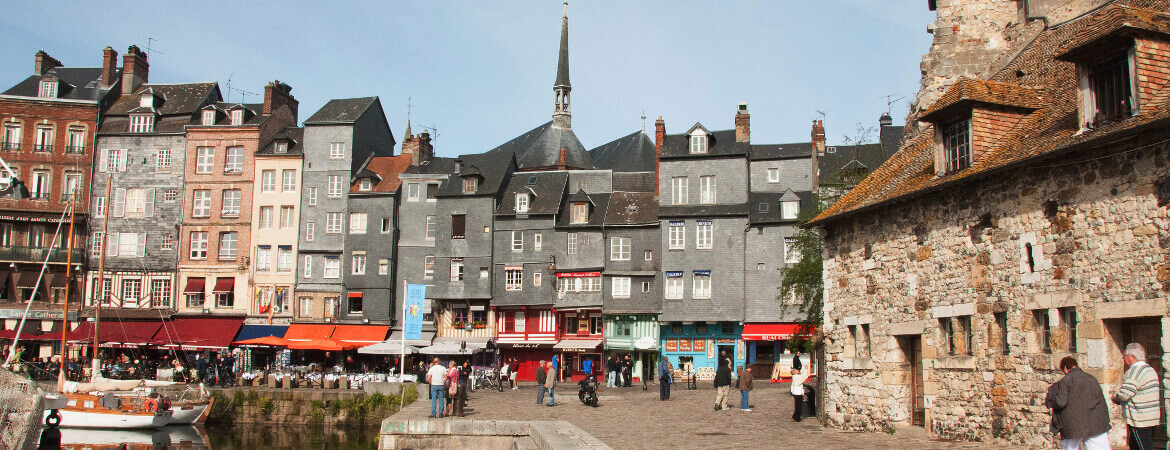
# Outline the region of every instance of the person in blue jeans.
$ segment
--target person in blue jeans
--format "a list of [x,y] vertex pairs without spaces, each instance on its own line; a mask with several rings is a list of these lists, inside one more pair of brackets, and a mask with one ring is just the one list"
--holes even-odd
[[741,411],[749,412],[752,411],[749,406],[749,394],[753,387],[753,381],[752,379],[751,366],[743,367],[739,370],[737,384],[741,394],[741,399],[740,403]]
[[430,385],[431,403],[431,413],[429,417],[434,418],[439,417],[443,417],[443,413],[446,403],[446,398],[445,379],[447,375],[447,370],[440,362],[439,358],[434,358],[432,365],[426,374],[426,381]]

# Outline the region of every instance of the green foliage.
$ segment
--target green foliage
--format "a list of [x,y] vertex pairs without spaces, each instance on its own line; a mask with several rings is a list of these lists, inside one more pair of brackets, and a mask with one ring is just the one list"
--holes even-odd
[[260,397],[257,403],[255,403],[259,408],[262,416],[266,419],[270,418],[272,413],[275,408],[275,403],[273,398],[269,396]]
[[254,390],[249,390],[245,396],[248,403],[252,404],[256,404],[259,398],[259,392]]
[[[800,348],[807,352],[813,350],[809,340],[823,321],[823,245],[818,228],[800,228],[793,236],[795,250],[799,253],[801,259],[780,269],[781,283],[781,295],[777,298],[782,299],[794,292],[802,301],[798,308],[801,316],[796,338],[788,341],[791,349]],[[818,196],[815,200],[817,207],[811,210],[802,211],[799,221],[803,224],[820,214],[825,208]]]

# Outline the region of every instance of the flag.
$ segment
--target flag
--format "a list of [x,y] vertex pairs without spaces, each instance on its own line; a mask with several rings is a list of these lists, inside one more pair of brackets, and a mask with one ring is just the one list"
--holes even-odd
[[425,285],[417,284],[407,284],[405,296],[403,330],[405,339],[410,340],[418,340],[422,338],[421,335],[423,311],[423,307],[425,295]]

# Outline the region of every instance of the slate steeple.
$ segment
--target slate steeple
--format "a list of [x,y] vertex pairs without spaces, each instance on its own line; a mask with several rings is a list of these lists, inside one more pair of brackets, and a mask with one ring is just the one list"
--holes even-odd
[[556,80],[553,87],[555,99],[553,118],[553,126],[558,128],[571,129],[571,119],[570,96],[571,87],[569,79],[568,58],[568,33],[567,0],[564,5],[558,65]]

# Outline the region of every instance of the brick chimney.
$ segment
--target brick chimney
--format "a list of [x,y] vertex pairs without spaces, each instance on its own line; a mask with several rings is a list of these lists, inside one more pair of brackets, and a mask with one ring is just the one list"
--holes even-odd
[[819,157],[824,154],[825,148],[825,133],[822,120],[814,120],[812,125],[811,136],[812,147],[810,166],[811,164],[811,191],[815,194],[819,193]]
[[430,160],[434,157],[434,152],[429,133],[430,132],[425,130],[418,135],[418,150],[416,154],[416,160],[420,163],[428,162]]
[[748,112],[748,106],[746,102],[740,102],[738,105],[734,121],[735,125],[736,138],[736,142],[750,143],[750,115]]
[[147,55],[134,45],[130,45],[123,59],[122,88],[122,94],[127,95],[131,94],[135,91],[143,84],[149,81],[148,75],[149,65],[147,61]]
[[265,86],[262,114],[269,115],[283,106],[287,106],[294,120],[298,117],[299,102],[291,94],[291,86],[278,80],[274,80]]
[[565,152],[565,148],[561,147],[560,152],[559,159],[556,166],[558,170],[566,170]]
[[46,74],[46,73],[54,68],[62,66],[61,62],[51,56],[42,49],[35,54],[35,65],[34,74],[42,76]]
[[655,147],[654,170],[655,196],[659,196],[659,162],[661,151],[665,136],[665,126],[663,118],[660,115],[655,122]]
[[412,165],[418,165],[419,140],[415,135],[411,134],[408,125],[408,129],[402,142],[401,154],[407,155],[412,155]]
[[116,82],[118,55],[116,51],[108,45],[103,51],[103,60],[101,68],[101,75],[100,84],[102,88],[108,88],[115,84]]

